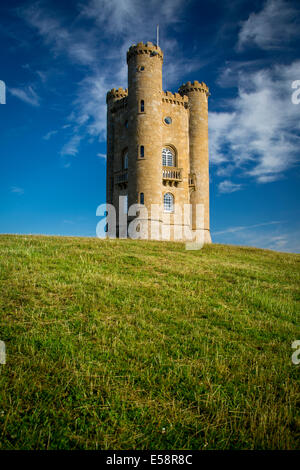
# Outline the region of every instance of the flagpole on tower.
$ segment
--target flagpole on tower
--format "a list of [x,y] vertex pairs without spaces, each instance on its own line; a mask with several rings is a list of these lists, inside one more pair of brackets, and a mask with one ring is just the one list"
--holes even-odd
[[159,25],[157,25],[157,45],[159,48]]

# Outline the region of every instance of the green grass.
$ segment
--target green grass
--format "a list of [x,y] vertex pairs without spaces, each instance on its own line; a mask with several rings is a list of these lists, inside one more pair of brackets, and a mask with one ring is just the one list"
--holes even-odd
[[7,363],[0,366],[0,449],[292,449],[299,448],[299,416],[297,410],[299,367],[291,363],[292,342],[299,338],[299,269],[300,255],[279,253],[250,248],[218,245],[205,246],[201,251],[186,251],[183,244],[126,240],[100,240],[96,239],[1,235],[0,240],[0,339],[6,343]]

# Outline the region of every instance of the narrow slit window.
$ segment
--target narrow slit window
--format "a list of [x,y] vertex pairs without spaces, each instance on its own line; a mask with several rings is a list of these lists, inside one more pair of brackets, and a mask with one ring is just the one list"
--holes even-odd
[[144,158],[144,146],[140,146],[140,158]]
[[144,100],[141,100],[140,105],[140,111],[143,112],[144,112],[145,107],[144,104]]
[[128,152],[125,152],[125,153],[123,157],[123,169],[126,170],[128,169]]
[[144,206],[144,193],[140,193],[140,204],[143,204]]

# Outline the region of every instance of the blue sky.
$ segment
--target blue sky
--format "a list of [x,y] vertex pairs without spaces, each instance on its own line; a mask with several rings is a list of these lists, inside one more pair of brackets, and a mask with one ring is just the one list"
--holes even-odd
[[283,251],[300,252],[299,194],[300,104],[292,104],[292,82],[300,79],[300,5],[298,0],[208,0],[204,1],[188,0],[63,0],[19,1],[9,0],[0,3],[0,30],[1,50],[0,79],[7,83],[6,105],[0,105],[0,189],[1,210],[0,232],[86,236],[96,237],[96,207],[105,202],[106,134],[106,91],[114,87],[127,86],[126,51],[131,44],[141,41],[155,41],[156,23],[160,23],[160,44],[164,52],[164,90],[176,91],[183,82],[197,80],[206,82],[211,92],[209,103],[211,222],[212,237],[214,242],[255,246]]

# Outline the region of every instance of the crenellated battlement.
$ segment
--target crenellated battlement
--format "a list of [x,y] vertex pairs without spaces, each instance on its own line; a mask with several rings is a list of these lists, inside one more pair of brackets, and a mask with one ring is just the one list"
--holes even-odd
[[128,90],[120,87],[121,88],[116,89],[114,88],[107,92],[106,101],[107,105],[109,101],[115,101],[119,100],[128,96]]
[[163,91],[162,94],[162,101],[187,107],[188,103],[188,96],[184,95],[183,96],[178,93],[173,93],[169,91]]
[[187,83],[182,85],[178,90],[181,95],[185,95],[189,93],[190,92],[197,91],[205,93],[208,97],[209,95],[209,89],[205,83],[203,82],[200,83],[200,82],[196,80],[193,82],[188,81]]
[[151,56],[158,56],[162,61],[163,59],[163,53],[159,46],[155,45],[151,42],[147,42],[145,45],[142,41],[136,45],[131,46],[128,51],[127,54],[127,63],[132,56],[140,54],[148,54]]

